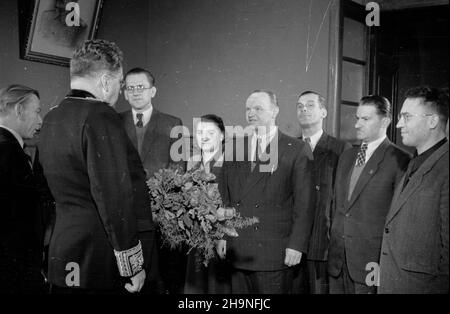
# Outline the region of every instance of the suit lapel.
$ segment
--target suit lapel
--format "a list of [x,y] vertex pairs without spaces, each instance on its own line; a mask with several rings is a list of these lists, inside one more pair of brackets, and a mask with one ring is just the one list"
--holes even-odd
[[[260,171],[259,169],[255,169],[252,173],[250,170],[250,162],[246,162],[248,169],[248,174],[246,182],[242,190],[241,199],[257,184],[264,178],[266,178],[273,173],[265,171]],[[278,141],[277,145],[274,144],[275,137],[269,144],[271,149],[277,149],[278,159],[277,157],[278,162],[284,151],[284,139],[282,136],[280,131],[278,129],[276,137]],[[278,165],[275,164],[268,166],[275,170]],[[249,161],[249,155],[249,151],[247,155]],[[267,151],[263,153],[267,156]],[[255,166],[259,167],[260,165]],[[266,158],[262,159],[265,160]]]
[[350,200],[348,204],[347,211],[356,200],[367,184],[376,173],[378,171],[379,165],[384,159],[385,154],[386,150],[390,144],[390,141],[386,138],[379,146],[375,151],[365,166],[356,184]]
[[392,203],[391,208],[387,216],[386,223],[390,222],[393,218],[398,213],[402,206],[409,198],[421,185],[424,176],[432,169],[434,165],[437,161],[444,153],[448,152],[448,143],[446,143],[430,156],[420,167],[417,171],[410,179],[406,187],[402,190],[403,185],[406,178],[403,176],[402,180],[398,185],[395,192]]
[[322,161],[326,156],[328,150],[329,140],[329,139],[326,133],[324,132],[320,138],[315,148],[313,153],[314,159],[314,164],[319,165],[320,165]]
[[124,126],[127,133],[131,141],[136,149],[138,149],[137,138],[136,131],[132,114],[132,113],[131,109],[124,114]]
[[239,199],[242,199],[245,194],[243,193],[250,174],[251,174],[251,164],[249,154],[250,156],[250,152],[249,145],[250,139],[247,135],[243,140],[244,144],[244,152],[243,161],[235,162],[235,164],[237,168],[238,181],[239,189]]
[[342,166],[343,172],[343,180],[342,185],[338,184],[336,184],[341,192],[340,194],[345,205],[345,208],[348,208],[349,201],[348,200],[348,190],[350,183],[351,176],[355,162],[358,151],[358,149],[353,149],[352,153],[349,157],[342,161],[346,163]]
[[144,163],[145,158],[157,137],[154,131],[157,127],[159,122],[159,113],[154,107],[152,113],[152,114],[146,130],[142,144],[141,152],[140,153],[141,159]]

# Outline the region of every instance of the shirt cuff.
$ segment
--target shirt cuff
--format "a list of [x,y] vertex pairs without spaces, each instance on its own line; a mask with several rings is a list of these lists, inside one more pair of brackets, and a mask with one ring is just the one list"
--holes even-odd
[[114,252],[119,270],[120,275],[123,277],[131,277],[140,272],[143,268],[144,261],[141,242],[139,241],[136,246],[127,250],[122,251],[118,251],[114,250]]

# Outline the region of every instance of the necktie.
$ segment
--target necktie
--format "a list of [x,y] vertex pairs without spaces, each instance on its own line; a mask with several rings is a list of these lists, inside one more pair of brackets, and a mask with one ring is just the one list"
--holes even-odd
[[143,119],[143,114],[141,113],[137,113],[136,116],[138,120],[136,124],[137,127],[142,128],[143,126],[143,122],[142,117]]
[[27,154],[25,153],[27,159],[30,166],[31,170],[33,170],[32,158]]
[[368,146],[367,143],[362,143],[362,144],[358,153],[356,161],[356,166],[358,166],[359,167],[364,165],[365,164],[366,152]]
[[305,137],[304,140],[309,146],[311,149],[312,150],[313,150],[312,147],[311,138],[309,137]]
[[256,166],[259,162],[259,156],[261,152],[260,149],[260,141],[258,138],[256,141],[255,154],[255,158],[253,162],[252,160],[251,167],[251,171],[253,172],[256,167]]
[[33,165],[31,156],[25,151],[27,151],[26,147],[27,149],[27,145],[25,144],[24,143],[23,151],[26,158],[28,162],[31,169],[32,171],[33,169]]

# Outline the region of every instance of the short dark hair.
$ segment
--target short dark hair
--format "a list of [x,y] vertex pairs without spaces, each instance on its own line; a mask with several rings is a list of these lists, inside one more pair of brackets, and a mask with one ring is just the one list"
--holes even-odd
[[318,97],[319,104],[321,108],[326,108],[326,106],[325,101],[326,101],[325,97],[318,93],[314,91],[308,90],[303,92],[297,97],[299,98],[305,95],[311,94],[319,96]]
[[219,129],[224,136],[225,134],[225,127],[222,118],[214,114],[207,114],[200,117],[200,119],[201,122],[210,122],[215,124]]
[[271,104],[277,107],[278,107],[278,103],[277,98],[275,93],[271,91],[262,89],[257,89],[259,90],[254,90],[249,96],[254,94],[257,93],[261,93],[265,94],[269,97]]
[[422,99],[424,105],[430,108],[438,114],[440,118],[444,125],[446,124],[449,116],[449,93],[448,88],[435,88],[427,86],[417,86],[409,89],[405,94],[405,99],[410,98],[417,98]]
[[70,77],[81,77],[92,76],[100,73],[103,71],[107,71],[111,73],[115,73],[122,68],[123,54],[119,47],[115,43],[100,39],[93,40],[88,40],[76,49],[70,62]]
[[152,73],[148,70],[143,68],[138,67],[134,67],[136,68],[131,69],[125,74],[124,79],[125,81],[127,77],[127,76],[133,74],[144,74],[146,75],[151,86],[151,87],[155,86],[155,78]]
[[9,113],[15,106],[23,104],[28,100],[31,95],[34,95],[40,98],[39,92],[36,90],[26,86],[17,84],[12,84],[5,88],[0,89],[0,115],[4,115]]
[[392,118],[391,117],[392,111],[392,107],[388,99],[385,97],[378,95],[370,95],[366,96],[363,96],[360,101],[358,105],[371,105],[375,107],[377,111],[378,114],[384,117]]

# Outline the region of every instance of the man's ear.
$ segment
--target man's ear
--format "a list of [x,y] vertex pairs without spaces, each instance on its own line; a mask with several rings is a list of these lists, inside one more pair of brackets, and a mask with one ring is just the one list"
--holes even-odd
[[388,128],[391,122],[391,118],[389,117],[383,117],[382,120],[382,125],[384,128]]
[[17,105],[16,103],[15,110],[16,116],[17,116],[19,120],[23,120],[23,119],[25,108],[23,103],[18,103]]
[[154,85],[153,88],[152,86],[150,90],[151,94],[151,98],[155,97],[157,90],[157,89]]
[[104,92],[109,92],[110,86],[110,78],[108,74],[102,74],[100,78],[100,82],[102,90],[106,91]]
[[327,116],[327,109],[325,108],[321,108],[322,113],[322,117],[324,120]]
[[431,116],[430,117],[428,121],[428,124],[430,129],[436,129],[434,128],[438,127],[439,123],[439,115],[435,114]]
[[278,106],[274,106],[274,111],[273,116],[274,120],[277,116],[279,112],[279,107]]

